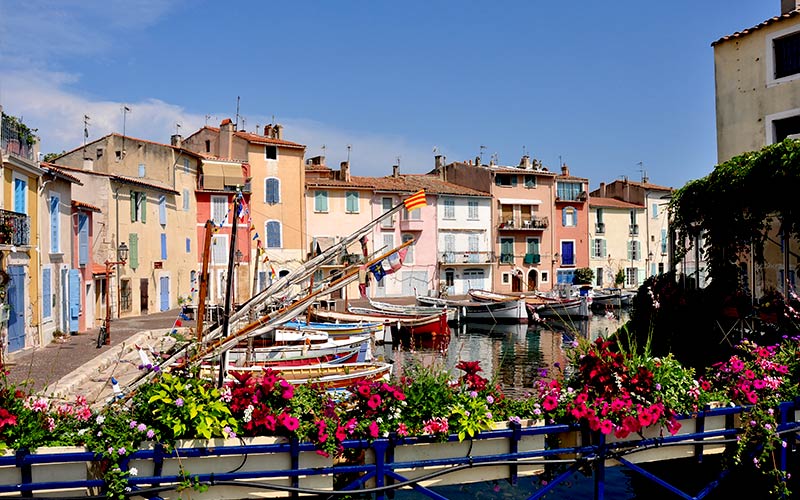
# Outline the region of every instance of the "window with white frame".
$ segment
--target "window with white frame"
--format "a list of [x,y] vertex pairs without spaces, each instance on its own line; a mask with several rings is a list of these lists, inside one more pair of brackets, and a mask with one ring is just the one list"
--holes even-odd
[[320,190],[314,192],[314,211],[320,213],[328,212],[328,191],[318,191]]
[[211,196],[211,218],[215,225],[219,226],[228,223],[228,198],[225,196]]
[[[406,247],[407,252],[404,261],[405,264],[414,264],[414,245],[412,244]],[[404,243],[410,241],[414,239],[413,235],[407,234],[402,234],[402,242]]]
[[58,194],[54,193],[50,196],[49,204],[50,232],[50,253],[61,253],[61,248],[60,241],[61,237],[59,212],[60,204],[60,198]]
[[532,188],[536,187],[536,176],[534,175],[526,174],[528,175],[524,175],[524,186],[527,188]]
[[625,269],[626,273],[626,286],[630,287],[634,287],[639,285],[638,278],[638,268],[634,267],[629,267]]
[[796,24],[787,28],[773,32],[766,37],[766,74],[767,86],[771,86],[800,78],[800,30]]
[[222,265],[227,264],[228,256],[228,235],[213,235],[211,243],[211,263],[215,265]]
[[592,258],[605,258],[607,254],[606,245],[606,239],[602,238],[596,238],[592,240]]
[[659,217],[659,206],[656,202],[651,205],[651,217],[655,219]]
[[146,193],[142,192],[132,191],[130,193],[131,222],[140,221],[146,224],[147,202],[147,198]]
[[413,210],[409,212],[404,207],[403,209],[403,219],[406,220],[420,220],[421,218],[421,209],[419,208]]
[[282,229],[280,221],[272,220],[266,222],[265,230],[266,236],[266,244],[267,248],[282,248]]
[[573,207],[564,207],[562,213],[562,222],[564,227],[573,227],[577,226],[577,210]]
[[476,220],[479,218],[479,214],[478,201],[472,200],[468,200],[468,220]]
[[444,210],[443,219],[455,219],[455,200],[451,198],[445,198],[444,201]]
[[183,161],[183,169],[184,173],[190,173],[190,161],[188,158],[184,158]]
[[280,179],[273,177],[269,177],[265,179],[265,203],[271,204],[275,204],[280,203],[281,196],[280,195]]
[[[382,213],[385,213],[391,210],[393,206],[392,198],[387,197],[383,197],[381,201],[382,209]],[[390,217],[387,217],[381,221],[381,227],[388,228],[393,227],[393,222],[394,216]]]
[[348,191],[345,193],[346,209],[346,213],[350,213],[352,214],[359,213],[359,193],[356,191]]
[[394,235],[392,234],[383,234],[383,249],[381,249],[385,252],[388,252],[394,248]]
[[640,242],[637,240],[628,241],[628,260],[637,260],[641,259],[641,251]]
[[597,267],[595,271],[595,286],[602,287],[603,285],[603,273],[604,271],[602,267]]
[[769,144],[780,142],[789,137],[796,137],[800,136],[800,108],[795,108],[766,116],[765,119],[767,130],[767,135],[766,139]]

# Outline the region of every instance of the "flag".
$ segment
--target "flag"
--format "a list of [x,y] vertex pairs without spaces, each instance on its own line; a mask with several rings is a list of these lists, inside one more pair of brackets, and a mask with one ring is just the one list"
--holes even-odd
[[277,275],[270,261],[270,278],[271,280],[275,280],[277,277]]
[[180,313],[179,316],[181,320],[187,321],[191,319],[185,314],[183,313]]
[[259,239],[259,235],[256,231],[256,234],[255,232],[252,238],[252,240],[256,240]]
[[364,257],[368,257],[368,247],[367,249],[368,238],[366,234],[359,239],[362,248],[362,252]]
[[174,324],[175,327],[180,327],[182,326],[182,322],[180,318],[178,320],[177,318]]
[[257,239],[257,249],[259,249],[260,250],[263,246],[263,244],[261,240],[259,239]]
[[385,274],[390,274],[395,272],[399,270],[402,266],[403,261],[407,253],[408,248],[406,247],[397,252],[395,252],[390,255],[382,261],[382,266]]
[[370,266],[370,271],[374,274],[375,278],[377,281],[381,281],[382,279],[385,275],[386,274],[381,263],[377,263]]
[[425,192],[423,188],[403,201],[406,210],[410,212],[411,211],[422,207],[427,206]]
[[359,289],[360,295],[362,299],[366,299],[367,297],[367,292],[366,294],[367,289],[367,285],[364,283],[359,283]]

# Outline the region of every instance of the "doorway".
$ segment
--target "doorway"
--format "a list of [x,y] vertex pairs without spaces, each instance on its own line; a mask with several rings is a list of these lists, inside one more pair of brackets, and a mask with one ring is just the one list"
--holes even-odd
[[535,291],[538,286],[538,274],[536,270],[531,269],[528,273],[528,277],[527,290],[530,291]]
[[522,292],[522,275],[520,271],[516,270],[511,273],[512,274],[511,278],[512,292]]
[[149,308],[149,279],[140,279],[140,314],[143,315],[148,314]]

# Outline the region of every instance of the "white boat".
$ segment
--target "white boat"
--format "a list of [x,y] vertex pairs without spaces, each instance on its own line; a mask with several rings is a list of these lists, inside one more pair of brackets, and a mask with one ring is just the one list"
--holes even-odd
[[540,316],[545,317],[549,316],[564,317],[589,317],[589,311],[588,302],[585,297],[581,297],[573,299],[558,299],[547,302],[537,306],[532,306],[536,313]]
[[[496,299],[481,295],[473,296],[470,290],[473,301],[457,301],[420,296],[416,297],[419,304],[449,304],[457,308],[462,319],[468,321],[511,322],[519,322],[526,323],[528,319],[528,313],[523,300],[512,298]],[[482,301],[479,297],[485,297]]]
[[412,305],[394,304],[376,301],[370,299],[369,302],[373,309],[389,313],[393,313],[417,315],[425,315],[438,314],[445,310],[447,313],[447,321],[454,321],[458,318],[456,309],[445,304],[439,305]]
[[601,290],[597,290],[593,292],[593,298],[592,307],[596,309],[601,309],[618,308],[631,305],[632,299],[635,293],[619,289],[605,289]]
[[[327,363],[305,366],[278,367],[272,369],[280,373],[287,381],[294,385],[313,383],[329,389],[340,389],[348,387],[362,380],[371,381],[388,380],[391,375],[393,365],[385,362],[369,362],[363,363],[332,364]],[[245,367],[232,369],[231,372],[252,371],[259,371],[265,369],[261,367]]]
[[312,365],[322,363],[332,363],[361,362],[368,361],[371,357],[371,338],[367,336],[355,336],[347,338],[335,339],[329,338],[318,333],[313,336],[299,336],[296,341],[288,342],[282,342],[276,341],[266,346],[262,345],[261,339],[253,339],[252,346],[232,348],[229,352],[229,363],[237,367],[246,366],[254,366],[277,367]]

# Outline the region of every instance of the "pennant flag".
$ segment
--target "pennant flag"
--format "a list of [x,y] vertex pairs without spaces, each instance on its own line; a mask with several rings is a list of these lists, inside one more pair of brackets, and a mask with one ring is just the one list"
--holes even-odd
[[377,281],[381,281],[382,279],[385,275],[386,274],[383,267],[381,263],[377,263],[370,266],[370,271],[374,274],[375,278]]
[[368,238],[366,234],[359,239],[362,248],[362,252],[364,257],[368,257],[368,247],[367,249]]
[[270,278],[271,280],[275,280],[277,277],[277,275],[271,263],[270,264]]
[[[179,315],[179,316],[182,320],[187,321],[191,319],[185,314],[181,312]],[[193,289],[192,291],[194,291]]]
[[262,249],[263,245],[262,241],[259,239],[257,239],[257,248],[258,250]]
[[410,211],[427,206],[425,192],[423,188],[403,201],[406,210]]
[[360,295],[362,299],[366,299],[367,297],[367,287],[366,283],[359,283],[359,289]]
[[257,240],[259,238],[259,234],[257,232],[255,233],[254,234],[252,238],[253,240]]
[[381,262],[385,274],[391,274],[399,270],[402,266],[403,261],[407,253],[408,248],[406,247],[397,252],[394,252]]
[[176,320],[174,324],[175,327],[180,327],[182,326],[182,322],[180,318]]

